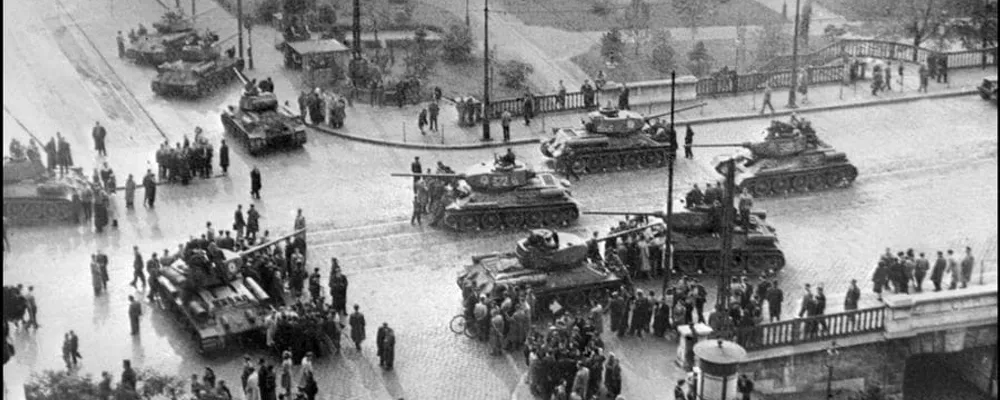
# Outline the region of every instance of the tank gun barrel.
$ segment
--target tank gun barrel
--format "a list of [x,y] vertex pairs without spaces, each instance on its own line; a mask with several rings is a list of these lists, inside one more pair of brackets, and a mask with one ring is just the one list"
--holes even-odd
[[236,74],[237,78],[241,83],[241,84],[245,86],[245,85],[249,84],[250,80],[243,73],[239,68],[233,67],[232,69],[235,74]]
[[691,147],[704,148],[713,148],[730,147],[734,147],[751,148],[752,144],[749,142],[745,142],[741,143],[735,143],[713,144],[692,144]]
[[276,238],[272,240],[253,247],[247,249],[240,252],[239,255],[242,258],[248,255],[251,255],[275,245],[289,238],[293,237],[297,235],[306,233],[307,228],[302,228],[304,229],[297,230],[285,235]]
[[655,222],[657,223],[653,223],[629,229],[604,236],[598,237],[599,238],[590,239],[595,241],[600,242],[613,239],[631,234],[636,232],[640,232],[655,226],[662,225],[664,224],[660,222]]
[[[697,108],[703,107],[707,105],[707,102],[703,102],[701,103],[687,106],[679,108],[674,110],[675,113],[687,111]],[[644,117],[644,121],[648,122],[653,119],[665,116],[670,115],[670,111],[665,112]]]
[[390,175],[394,177],[418,177],[441,178],[465,178],[467,175],[463,174],[433,173],[391,173]]
[[660,212],[635,212],[613,211],[583,211],[582,214],[595,215],[612,215],[616,216],[623,215],[633,215],[642,216],[664,218],[666,213]]

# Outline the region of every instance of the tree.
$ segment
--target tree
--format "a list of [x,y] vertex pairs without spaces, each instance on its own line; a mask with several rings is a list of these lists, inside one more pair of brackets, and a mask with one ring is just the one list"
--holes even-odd
[[424,28],[418,28],[415,33],[414,38],[410,43],[408,53],[404,59],[407,75],[415,76],[419,79],[425,79],[434,68],[437,60],[437,56],[433,48],[426,40],[427,32]]
[[335,10],[330,4],[324,4],[319,6],[317,10],[318,18],[318,23],[326,25],[334,25],[337,21],[337,15]]
[[624,49],[624,45],[620,31],[616,28],[615,27],[601,37],[601,55],[609,62],[614,64],[620,62]]
[[993,1],[984,2],[977,0],[957,0],[954,4],[961,14],[970,17],[966,19],[956,19],[951,24],[951,29],[959,38],[967,49],[977,49],[997,46],[998,40],[998,9],[997,2]]
[[886,400],[886,396],[878,386],[868,385],[864,390],[856,392],[851,396],[850,400]]
[[678,15],[685,26],[691,29],[692,35],[691,40],[695,40],[698,27],[702,24],[709,11],[709,0],[672,0],[673,8]]
[[947,20],[947,12],[943,7],[947,5],[950,0],[850,0],[848,6],[867,16],[872,20],[884,24],[888,29],[889,33],[900,34],[912,39],[914,46],[919,47],[924,41],[933,37]]
[[511,60],[506,62],[500,63],[497,72],[501,80],[501,84],[509,88],[517,90],[523,89],[527,87],[528,78],[533,72],[533,67],[529,64],[516,60]]
[[632,37],[635,45],[635,56],[639,56],[641,43],[645,40],[650,26],[651,16],[651,9],[648,3],[643,0],[631,0],[630,5],[626,8],[623,11],[621,24],[624,28]]
[[695,76],[699,77],[707,75],[711,69],[713,59],[709,53],[706,46],[703,41],[698,41],[688,54],[688,68]]
[[671,44],[672,40],[670,31],[666,29],[661,29],[656,32],[653,37],[653,47],[651,52],[649,61],[652,67],[658,71],[665,74],[675,69],[676,65],[675,55],[677,54]]
[[475,44],[469,28],[463,24],[454,23],[449,28],[442,38],[442,48],[444,52],[444,58],[449,61],[455,63],[467,62],[471,57],[472,50]]
[[755,57],[755,63],[759,66],[765,64],[780,55],[788,53],[791,41],[791,37],[783,29],[781,24],[772,23],[764,26],[756,30],[754,35],[758,46]]
[[308,11],[308,4],[306,0],[284,0],[283,5],[283,12],[288,15],[299,15]]
[[809,43],[809,36],[812,13],[812,0],[806,0],[800,11],[798,38],[800,49],[800,53],[808,53]]

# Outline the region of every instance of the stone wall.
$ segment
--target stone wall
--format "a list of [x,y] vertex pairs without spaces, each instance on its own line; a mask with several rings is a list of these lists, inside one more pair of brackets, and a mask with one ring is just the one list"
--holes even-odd
[[[901,393],[903,375],[907,353],[907,346],[888,342],[874,342],[840,349],[833,363],[833,388],[851,391],[861,389],[867,384],[880,386],[889,394]],[[763,393],[787,393],[820,391],[825,390],[828,376],[827,362],[828,358],[825,348],[816,351],[748,362],[739,366],[740,373],[747,373],[756,383],[756,389]]]

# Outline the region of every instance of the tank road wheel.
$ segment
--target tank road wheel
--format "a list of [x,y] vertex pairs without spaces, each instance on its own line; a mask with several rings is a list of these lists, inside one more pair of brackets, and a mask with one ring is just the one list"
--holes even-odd
[[459,221],[458,230],[463,231],[470,231],[479,230],[480,227],[479,220],[475,215],[464,215],[458,218]]
[[784,257],[780,255],[766,255],[762,256],[763,261],[763,266],[762,271],[776,271],[781,269],[784,267],[785,263]]
[[543,217],[545,219],[541,222],[545,223],[545,226],[551,227],[558,226],[562,226],[562,215],[557,210],[553,210],[545,213]]
[[675,257],[675,267],[683,273],[689,275],[693,275],[698,273],[699,271],[698,259],[693,255],[680,255]]
[[204,356],[207,352],[203,342],[201,338],[197,332],[191,332],[192,339],[195,343],[195,349],[197,354]]
[[811,191],[816,191],[825,189],[826,185],[825,179],[822,174],[812,174],[807,177],[808,185],[808,189]]
[[525,221],[524,217],[521,213],[515,212],[512,212],[505,214],[503,220],[504,226],[510,229],[517,229],[523,226]]
[[845,175],[842,171],[838,170],[834,170],[826,173],[826,179],[827,185],[831,188],[840,188],[846,186],[845,179]]
[[571,309],[578,309],[586,305],[588,299],[585,292],[573,292],[560,297],[560,303],[565,307]]
[[620,157],[617,155],[609,155],[604,158],[604,169],[607,171],[616,171],[620,169],[621,163]]
[[626,170],[634,170],[639,169],[643,167],[639,154],[628,154],[623,156],[623,161],[622,168]]
[[746,267],[752,272],[762,272],[768,270],[767,265],[767,257],[763,255],[750,255],[747,262]]
[[453,229],[460,230],[460,220],[458,216],[452,215],[445,215],[443,222],[445,226]]
[[570,166],[570,167],[576,175],[585,174],[587,171],[588,160],[584,159],[575,159]]
[[252,155],[256,155],[260,154],[263,150],[265,146],[264,140],[260,139],[250,139],[249,144],[250,152]]
[[720,270],[721,260],[721,254],[713,254],[711,255],[707,255],[703,260],[702,266],[704,272],[708,273],[712,273]]
[[643,154],[643,162],[645,168],[658,168],[663,166],[665,157],[662,153],[655,151],[651,151]]
[[772,193],[780,195],[786,194],[789,190],[789,178],[775,178],[771,183]]
[[851,185],[858,175],[857,169],[852,166],[848,166],[843,169],[844,173],[845,181],[845,185]]
[[598,173],[603,171],[604,167],[604,162],[600,156],[595,156],[586,159],[587,170],[591,173]]
[[568,209],[560,212],[560,221],[561,225],[569,225],[576,221],[579,217],[579,212],[575,209]]
[[761,179],[757,179],[750,183],[751,190],[754,197],[765,197],[771,194],[771,187],[769,182],[765,180]]
[[528,212],[525,216],[525,227],[533,228],[542,226],[544,220],[542,214],[539,212],[536,211],[532,212]]
[[499,215],[491,213],[482,216],[481,221],[481,225],[483,230],[490,231],[494,231],[499,229],[501,224],[501,219]]
[[806,176],[802,175],[798,175],[791,178],[791,187],[794,192],[804,193],[809,191],[808,181]]

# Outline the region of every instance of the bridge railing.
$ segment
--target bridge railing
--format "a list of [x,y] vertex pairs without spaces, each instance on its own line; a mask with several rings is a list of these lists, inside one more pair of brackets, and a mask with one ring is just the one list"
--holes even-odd
[[754,327],[740,328],[735,329],[730,336],[740,344],[748,351],[752,351],[811,342],[826,341],[832,339],[860,334],[884,331],[885,325],[885,307],[878,307],[844,312],[813,317],[763,324]]
[[[534,101],[533,110],[535,115],[543,113],[548,113],[562,111],[580,110],[585,109],[584,98],[583,92],[568,92],[563,98],[558,94],[538,95],[534,96]],[[505,110],[513,117],[524,116],[524,98],[511,98],[491,101],[490,106],[491,111],[487,117],[492,120],[499,119]],[[598,94],[595,91],[595,100]]]
[[[811,53],[799,55],[799,65],[811,65],[816,66],[828,64],[845,54],[855,57],[869,57],[890,60],[896,60],[910,62],[925,63],[928,57],[935,54],[946,56],[949,68],[960,68],[985,67],[991,65],[997,65],[997,47],[981,49],[947,52],[940,52],[930,49],[897,42],[868,39],[844,39],[826,46]],[[790,68],[792,64],[792,55],[782,55],[776,57],[758,69],[765,71]]]

